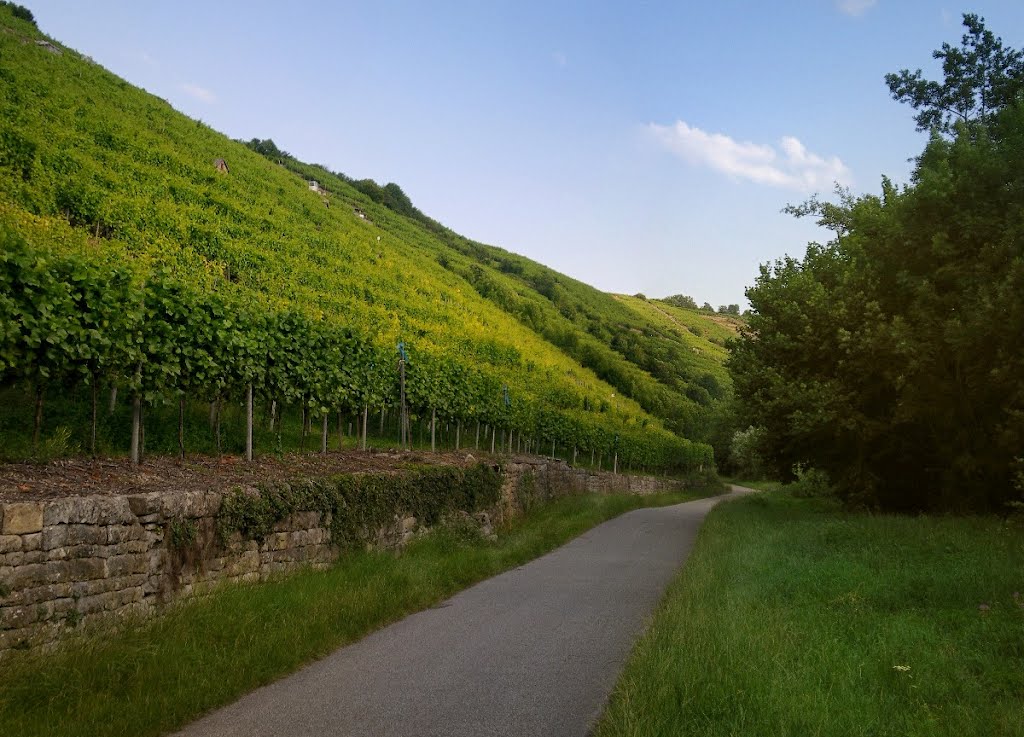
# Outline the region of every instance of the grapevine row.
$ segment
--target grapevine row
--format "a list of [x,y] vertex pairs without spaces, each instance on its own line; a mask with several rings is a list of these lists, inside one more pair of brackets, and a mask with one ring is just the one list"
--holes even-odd
[[[136,422],[140,425],[142,405],[178,400],[183,415],[186,397],[217,403],[227,401],[269,402],[274,406],[299,405],[309,416],[325,418],[332,412],[358,413],[399,404],[398,355],[350,329],[290,308],[270,308],[247,293],[202,289],[165,270],[148,270],[70,253],[54,253],[27,244],[19,235],[2,230],[0,242],[0,386],[28,384],[36,394],[36,441],[45,397],[82,384],[92,389],[94,448],[96,397],[100,387],[117,386],[134,400]],[[655,428],[630,426],[595,412],[562,410],[538,396],[509,396],[507,385],[469,360],[411,348],[405,368],[407,405],[411,414],[461,422],[476,421],[562,446],[616,455],[625,465],[687,472],[712,462],[710,449]]]

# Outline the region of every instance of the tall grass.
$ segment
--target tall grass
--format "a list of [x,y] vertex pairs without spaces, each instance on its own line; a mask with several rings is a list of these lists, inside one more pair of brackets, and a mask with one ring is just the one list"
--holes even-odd
[[353,553],[325,572],[306,571],[266,584],[226,586],[207,598],[179,605],[158,618],[128,626],[118,633],[97,633],[70,641],[53,653],[17,653],[0,661],[0,734],[24,737],[155,735],[177,728],[210,709],[226,703],[388,623],[426,607],[471,584],[547,552],[598,523],[637,507],[676,503],[708,494],[710,490],[642,497],[620,495],[567,497],[540,507],[501,533],[497,542],[489,542],[463,529],[442,529],[411,544],[402,555],[379,552]]
[[1024,735],[1024,522],[991,518],[943,518],[886,516],[845,513],[827,501],[774,492],[723,504],[708,517],[690,561],[671,587],[648,633],[642,638],[616,688],[596,735],[838,735]]

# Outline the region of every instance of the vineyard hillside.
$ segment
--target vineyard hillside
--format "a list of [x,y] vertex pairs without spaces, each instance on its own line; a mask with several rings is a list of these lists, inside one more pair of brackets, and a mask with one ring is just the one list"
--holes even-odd
[[37,433],[56,403],[92,393],[94,431],[97,391],[127,394],[154,408],[197,401],[238,403],[248,389],[267,407],[300,407],[308,419],[363,410],[391,411],[397,400],[397,343],[404,346],[413,420],[431,416],[499,427],[536,441],[633,456],[636,465],[662,466],[665,458],[682,454],[697,464],[709,459],[704,430],[731,390],[722,364],[727,333],[711,316],[649,300],[609,295],[506,250],[465,239],[417,210],[396,184],[380,185],[298,161],[268,140],[234,141],[119,78],[0,6],[0,316],[0,387],[9,406],[34,406]]

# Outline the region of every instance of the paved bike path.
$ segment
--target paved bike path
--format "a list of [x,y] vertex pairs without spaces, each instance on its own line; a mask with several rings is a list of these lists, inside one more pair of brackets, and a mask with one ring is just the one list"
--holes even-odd
[[431,609],[410,616],[202,718],[178,734],[182,737],[325,737],[346,736],[457,737],[587,735],[602,710],[632,646],[672,578],[688,554],[705,515],[716,503],[746,491],[735,487],[733,493],[667,507],[635,510],[598,526],[543,557],[475,585]]

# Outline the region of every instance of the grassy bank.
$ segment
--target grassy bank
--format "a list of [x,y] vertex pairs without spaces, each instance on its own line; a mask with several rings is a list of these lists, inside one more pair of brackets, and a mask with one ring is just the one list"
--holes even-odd
[[18,653],[0,662],[0,725],[2,734],[59,736],[156,735],[178,727],[200,715],[413,611],[420,610],[475,582],[539,556],[601,522],[636,507],[677,503],[709,494],[711,490],[640,497],[621,495],[568,497],[536,509],[490,543],[464,530],[441,530],[410,545],[403,554],[363,553],[349,555],[327,572],[306,571],[272,583],[226,587],[205,600],[186,603],[161,616],[118,633],[79,638],[54,653]]
[[844,513],[827,502],[773,492],[722,505],[709,516],[690,561],[670,589],[648,633],[639,641],[596,734],[600,737],[654,735],[1024,735],[1024,523],[988,518],[918,518]]

